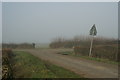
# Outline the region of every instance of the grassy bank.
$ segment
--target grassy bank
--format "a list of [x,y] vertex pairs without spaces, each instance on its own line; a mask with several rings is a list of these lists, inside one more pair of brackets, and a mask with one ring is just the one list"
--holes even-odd
[[19,51],[15,51],[14,54],[17,55],[13,58],[13,62],[14,76],[16,78],[80,78],[80,76],[76,74],[75,73],[60,67],[49,63],[50,62],[44,61],[43,61],[32,55],[26,52]]
[[[9,78],[9,80],[12,80],[13,76],[13,73],[11,64],[11,60],[14,55],[13,54],[12,50],[10,49],[2,49],[2,61],[1,59],[2,63],[2,80],[7,80],[5,79]],[[0,67],[1,69],[1,65]]]
[[92,60],[96,61],[101,62],[112,64],[116,64],[116,65],[120,64],[119,62],[114,61],[107,59],[98,58],[94,57],[84,56],[77,54],[75,55],[73,51],[68,51],[64,52],[60,52],[59,54],[65,55],[72,56],[80,58],[89,59],[87,60]]

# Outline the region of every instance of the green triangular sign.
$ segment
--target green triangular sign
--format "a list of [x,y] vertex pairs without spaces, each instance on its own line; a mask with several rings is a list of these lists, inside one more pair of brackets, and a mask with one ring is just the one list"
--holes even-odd
[[94,35],[93,36],[97,35],[97,31],[95,25],[95,23],[90,30],[90,35]]

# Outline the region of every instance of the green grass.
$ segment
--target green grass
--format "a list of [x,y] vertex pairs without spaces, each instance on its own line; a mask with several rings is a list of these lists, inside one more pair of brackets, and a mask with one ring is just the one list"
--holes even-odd
[[81,76],[76,74],[73,72],[58,66],[52,64],[46,61],[43,61],[32,55],[26,52],[20,51],[15,51],[14,54],[17,55],[13,58],[13,62],[14,76],[16,78],[81,78]]
[[[101,62],[112,64],[118,64],[118,62],[112,61],[108,59],[104,59],[92,57],[84,56],[80,56],[81,57],[87,59],[96,61]],[[79,57],[79,55],[77,55],[78,57]]]
[[107,63],[112,64],[116,64],[116,65],[120,64],[119,62],[112,61],[108,59],[105,59],[92,57],[87,56],[75,55],[73,51],[67,51],[65,52],[60,52],[59,54],[71,56],[78,57],[90,60],[94,60],[95,61]]

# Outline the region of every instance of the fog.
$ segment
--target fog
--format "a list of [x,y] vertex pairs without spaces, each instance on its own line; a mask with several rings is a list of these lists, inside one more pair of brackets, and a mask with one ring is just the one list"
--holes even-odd
[[82,35],[87,36],[89,35],[89,31],[93,24],[95,24],[97,29],[97,36],[101,36],[113,38],[118,38],[118,3],[116,2],[71,2],[30,2],[32,3],[28,2],[5,2],[7,3],[2,3],[2,38],[3,42],[10,43],[20,43],[27,42],[32,43],[30,42],[41,43],[47,43],[51,42],[52,39],[58,37],[71,38],[77,35]]

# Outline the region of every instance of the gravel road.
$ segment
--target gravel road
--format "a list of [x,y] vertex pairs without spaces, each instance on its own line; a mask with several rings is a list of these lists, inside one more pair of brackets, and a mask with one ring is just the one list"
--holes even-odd
[[75,72],[75,73],[79,74],[84,77],[89,78],[117,78],[118,76],[118,66],[116,65],[104,63],[90,60],[88,60],[81,58],[69,56],[65,55],[57,54],[58,52],[65,51],[70,51],[70,49],[34,49],[36,50],[32,49],[26,49],[22,51],[25,51],[29,52],[35,56],[36,56],[41,59],[44,60],[48,61],[54,64],[65,68]]

